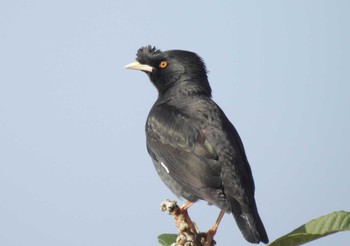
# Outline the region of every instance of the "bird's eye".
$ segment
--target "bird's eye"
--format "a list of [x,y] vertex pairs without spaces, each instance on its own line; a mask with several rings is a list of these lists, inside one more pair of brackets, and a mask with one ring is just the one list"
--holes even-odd
[[168,64],[167,61],[161,61],[159,65],[159,67],[163,69],[163,68],[167,67]]

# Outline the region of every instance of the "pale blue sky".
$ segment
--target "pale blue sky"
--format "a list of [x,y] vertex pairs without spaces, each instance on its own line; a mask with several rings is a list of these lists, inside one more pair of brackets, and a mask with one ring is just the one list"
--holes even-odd
[[[86,1],[13,1],[0,2],[0,246],[68,246],[157,245],[156,236],[164,232],[175,232],[172,218],[160,212],[159,205],[164,199],[174,197],[158,178],[145,148],[144,124],[148,113],[156,97],[156,91],[143,73],[124,69],[124,65],[134,60],[137,48],[151,43],[161,49],[184,49],[196,52],[206,60],[214,98],[237,128],[244,142],[255,180],[258,207],[271,241],[309,220],[336,210],[350,210],[349,148],[350,144],[350,31],[350,2],[346,0],[302,1],[232,1],[225,3],[214,1],[122,1],[116,0]],[[226,215],[217,235],[218,245],[249,245],[243,238],[231,215]],[[189,210],[201,229],[206,230],[214,222],[219,210],[200,202]],[[350,233],[339,233],[308,245],[348,245]]]

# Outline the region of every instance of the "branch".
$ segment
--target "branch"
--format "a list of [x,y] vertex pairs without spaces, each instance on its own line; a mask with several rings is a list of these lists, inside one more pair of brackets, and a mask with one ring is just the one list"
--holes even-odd
[[175,224],[178,230],[178,235],[175,242],[170,246],[214,246],[215,242],[213,240],[210,244],[206,244],[207,233],[200,233],[194,222],[190,218],[188,214],[187,209],[183,210],[178,206],[176,201],[171,201],[167,199],[161,205],[161,211],[168,211],[168,214],[173,216]]

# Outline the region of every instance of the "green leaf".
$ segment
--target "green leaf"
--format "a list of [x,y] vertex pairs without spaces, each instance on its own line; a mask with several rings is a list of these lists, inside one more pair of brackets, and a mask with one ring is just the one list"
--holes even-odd
[[158,236],[158,242],[163,246],[171,246],[171,244],[175,243],[177,238],[177,235],[175,234],[162,234]]
[[350,212],[342,211],[337,211],[310,221],[291,232],[269,244],[269,246],[294,246],[301,245],[316,239],[341,231],[350,230]]

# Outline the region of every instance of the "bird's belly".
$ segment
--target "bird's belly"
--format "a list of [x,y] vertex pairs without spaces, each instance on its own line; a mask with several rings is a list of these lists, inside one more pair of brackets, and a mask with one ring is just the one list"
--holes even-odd
[[179,197],[181,197],[189,201],[194,202],[200,199],[207,201],[209,205],[214,205],[227,212],[231,212],[231,207],[228,201],[225,197],[221,190],[217,189],[210,189],[212,188],[202,189],[196,196],[192,189],[189,191],[189,187],[185,187],[178,182],[177,180],[170,175],[168,167],[161,161],[153,160],[154,165],[156,170],[158,174],[161,179],[172,192]]
[[170,175],[169,170],[166,165],[162,162],[161,161],[153,160],[153,163],[158,174],[161,179],[165,184],[176,196],[181,197],[189,201],[194,202],[198,200],[199,198],[189,192],[187,192],[185,188],[177,181]]

